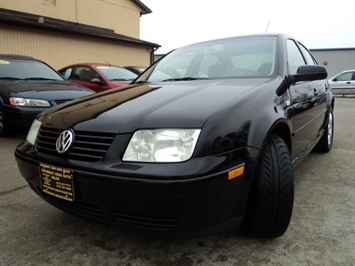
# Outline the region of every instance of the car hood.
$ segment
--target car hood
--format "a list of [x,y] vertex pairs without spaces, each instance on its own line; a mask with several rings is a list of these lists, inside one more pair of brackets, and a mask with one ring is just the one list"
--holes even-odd
[[8,90],[11,96],[23,97],[43,99],[52,100],[63,99],[72,99],[88,95],[94,93],[94,92],[88,89],[66,81],[31,81],[33,80],[25,81],[2,81],[0,85],[2,88]]
[[246,79],[244,80],[217,80],[213,81],[209,80],[174,82],[155,84],[134,85],[128,86],[123,89],[113,89],[66,104],[52,112],[47,114],[43,122],[44,126],[60,128],[62,129],[73,128],[77,130],[110,132],[111,133],[131,133],[138,129],[149,128],[201,128],[209,117],[225,105],[256,87],[260,86],[271,81],[268,79]]

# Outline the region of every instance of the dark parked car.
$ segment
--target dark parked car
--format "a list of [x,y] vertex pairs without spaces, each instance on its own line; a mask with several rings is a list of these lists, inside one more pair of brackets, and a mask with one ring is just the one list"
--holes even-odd
[[112,90],[58,107],[39,116],[34,122],[26,140],[18,146],[15,153],[19,169],[34,191],[51,204],[65,211],[98,221],[129,226],[171,235],[179,234],[186,235],[203,234],[240,228],[247,233],[262,237],[278,237],[284,234],[291,218],[294,195],[294,180],[293,167],[313,149],[328,153],[332,146],[334,98],[327,86],[327,70],[318,64],[311,54],[301,43],[286,35],[269,34],[237,37],[194,44],[175,50],[150,67],[131,85],[121,90]]
[[50,66],[43,62],[27,56],[0,54],[0,136],[2,137],[11,135],[16,128],[29,128],[37,115],[41,112],[47,110],[52,107],[70,100],[89,95],[95,93],[84,87],[79,86],[66,81],[53,69]]
[[107,64],[95,63],[82,63],[80,64],[74,64],[63,68],[57,71],[60,73],[68,80],[71,82],[76,83],[89,88],[97,92],[99,92],[114,88],[117,88],[125,86],[131,83],[137,76],[137,75],[126,69],[121,67]]

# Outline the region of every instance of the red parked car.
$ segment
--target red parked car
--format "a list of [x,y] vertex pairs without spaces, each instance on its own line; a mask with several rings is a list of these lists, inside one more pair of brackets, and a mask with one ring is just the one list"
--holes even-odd
[[121,87],[129,84],[133,80],[138,76],[127,69],[117,66],[108,64],[96,63],[81,63],[67,66],[57,71],[63,76],[63,77],[71,82],[79,84],[89,88],[97,92],[104,91],[109,89]]

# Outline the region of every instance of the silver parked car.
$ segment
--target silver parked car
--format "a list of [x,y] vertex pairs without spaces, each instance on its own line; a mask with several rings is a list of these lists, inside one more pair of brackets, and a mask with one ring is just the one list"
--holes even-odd
[[328,80],[330,87],[332,90],[334,94],[341,94],[344,96],[350,94],[351,94],[355,95],[355,70],[347,70],[340,73],[339,73]]

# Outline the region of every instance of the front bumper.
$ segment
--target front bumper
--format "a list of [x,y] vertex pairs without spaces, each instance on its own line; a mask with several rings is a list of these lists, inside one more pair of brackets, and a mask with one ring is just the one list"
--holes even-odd
[[4,108],[5,114],[7,118],[8,123],[12,126],[22,128],[29,128],[34,120],[38,114],[49,109],[49,108],[24,107],[18,106],[6,106],[5,104]]
[[245,173],[234,180],[228,180],[228,170],[198,177],[179,180],[144,179],[117,174],[113,175],[103,172],[96,172],[91,169],[73,169],[76,197],[74,202],[70,202],[53,197],[43,192],[39,172],[39,162],[36,158],[32,158],[26,154],[26,145],[20,145],[15,152],[16,158],[20,172],[33,190],[49,203],[69,213],[100,222],[132,227],[146,231],[150,231],[181,235],[196,235],[237,229],[243,220],[250,184],[250,180]]

